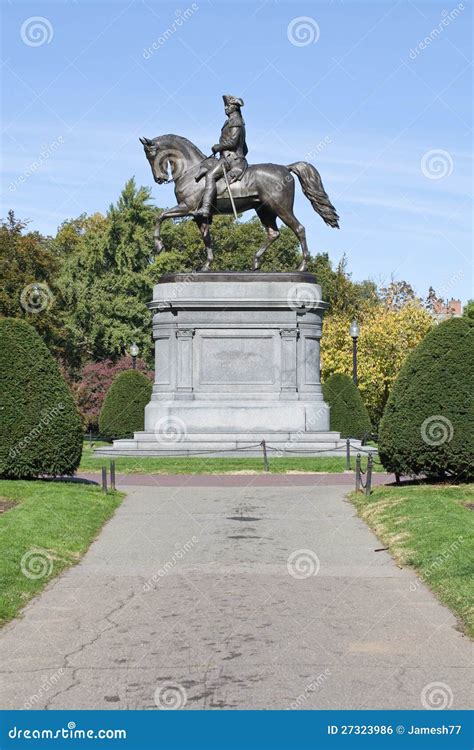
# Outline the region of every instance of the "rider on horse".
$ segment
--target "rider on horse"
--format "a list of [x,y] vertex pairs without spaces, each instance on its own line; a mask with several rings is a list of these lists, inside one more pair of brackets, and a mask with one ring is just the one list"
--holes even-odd
[[229,95],[224,95],[223,97],[227,119],[222,128],[219,143],[212,147],[213,154],[220,153],[219,160],[211,159],[206,161],[196,178],[197,183],[205,174],[205,187],[200,208],[195,212],[196,216],[209,219],[212,215],[212,207],[216,197],[216,181],[224,176],[224,169],[227,174],[229,183],[241,178],[247,167],[246,157],[248,150],[245,138],[245,125],[240,109],[244,104],[243,99]]

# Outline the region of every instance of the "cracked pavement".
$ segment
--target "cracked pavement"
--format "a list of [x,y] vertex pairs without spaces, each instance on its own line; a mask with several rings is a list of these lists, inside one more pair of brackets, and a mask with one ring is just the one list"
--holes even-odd
[[0,706],[5,709],[155,709],[174,701],[184,708],[329,709],[422,709],[432,683],[442,683],[454,710],[471,707],[472,643],[456,629],[456,619],[410,571],[399,569],[387,552],[373,552],[381,545],[345,498],[342,486],[293,486],[286,480],[279,486],[252,486],[252,477],[244,477],[240,487],[166,486],[134,487],[80,563],[49,584],[42,594],[26,607],[21,617],[0,630]]

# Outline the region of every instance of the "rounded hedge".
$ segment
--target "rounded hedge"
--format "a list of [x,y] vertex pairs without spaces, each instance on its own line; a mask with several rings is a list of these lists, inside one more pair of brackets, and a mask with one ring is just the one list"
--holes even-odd
[[322,386],[324,398],[330,407],[330,429],[340,432],[341,437],[362,439],[371,432],[371,423],[367,410],[357,387],[351,378],[345,374],[335,373],[329,377]]
[[44,475],[53,476],[73,474],[81,459],[83,437],[81,420],[68,387],[61,375],[57,364],[39,334],[25,321],[4,317],[0,322],[0,386],[1,390],[0,425],[0,476],[4,478],[17,478],[30,479]]
[[144,430],[144,409],[150,400],[152,391],[152,385],[148,377],[136,370],[128,370],[116,376],[106,394],[99,416],[99,431],[101,436],[108,440],[133,437],[134,432]]
[[379,455],[385,468],[397,474],[413,476],[423,474],[432,477],[444,476],[447,471],[458,479],[466,479],[473,476],[474,425],[473,398],[474,364],[472,354],[474,321],[467,318],[453,318],[434,327],[407,358],[391,391],[381,423],[379,435]]

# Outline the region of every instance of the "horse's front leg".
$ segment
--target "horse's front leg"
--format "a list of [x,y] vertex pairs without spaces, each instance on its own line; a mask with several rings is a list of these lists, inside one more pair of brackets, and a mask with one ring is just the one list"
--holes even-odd
[[161,225],[164,220],[168,219],[184,217],[190,213],[189,208],[185,205],[179,204],[174,207],[163,212],[157,219],[154,234],[154,244],[156,253],[159,253],[164,250],[164,244],[161,238]]
[[212,239],[209,227],[209,223],[203,219],[196,217],[195,220],[198,225],[200,231],[206,248],[207,256],[207,261],[200,271],[208,271],[214,258],[212,246]]

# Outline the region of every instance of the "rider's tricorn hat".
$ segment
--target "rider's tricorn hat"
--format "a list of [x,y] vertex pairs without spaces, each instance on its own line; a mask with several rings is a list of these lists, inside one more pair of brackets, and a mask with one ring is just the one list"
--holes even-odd
[[224,103],[226,106],[230,106],[234,105],[239,107],[239,108],[244,106],[244,102],[241,98],[230,95],[223,95],[223,99]]

